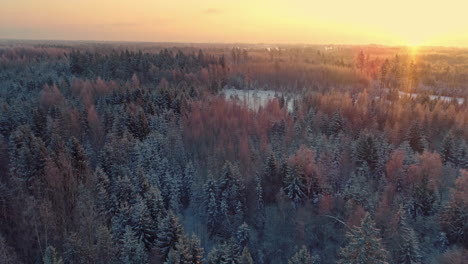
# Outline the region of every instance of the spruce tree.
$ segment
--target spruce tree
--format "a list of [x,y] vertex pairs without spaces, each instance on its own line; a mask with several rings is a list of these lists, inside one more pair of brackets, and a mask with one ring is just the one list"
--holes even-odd
[[157,227],[159,222],[167,213],[165,206],[164,208],[164,203],[160,194],[159,189],[155,186],[150,186],[149,190],[144,194],[144,199],[149,212],[150,219],[151,223],[152,226]]
[[351,199],[360,204],[366,206],[371,194],[369,189],[368,182],[368,178],[369,173],[368,168],[365,162],[364,162],[363,166],[356,171],[357,172],[352,172],[350,179],[348,182],[344,191],[345,199]]
[[263,195],[262,181],[259,174],[257,173],[255,178],[256,188],[255,187],[257,201],[256,205],[255,218],[255,224],[258,229],[261,233],[262,232],[265,224],[265,211]]
[[250,238],[249,231],[250,233],[249,227],[245,222],[237,228],[236,238],[240,246],[246,246],[248,243]]
[[169,198],[169,202],[168,204],[170,209],[175,213],[176,213],[180,212],[181,206],[181,198],[180,200],[181,194],[181,182],[177,174],[172,174],[172,178],[169,179],[169,185],[170,189]]
[[398,221],[398,234],[400,238],[399,246],[397,251],[397,255],[398,263],[403,264],[414,264],[421,263],[421,257],[418,239],[417,239],[415,231],[410,227],[406,218],[405,212],[401,207],[397,214],[399,218]]
[[189,204],[191,199],[192,193],[192,187],[193,181],[195,174],[195,170],[193,165],[191,161],[189,162],[188,162],[185,168],[182,180],[181,195],[180,200],[181,198],[181,202],[185,209]]
[[138,197],[136,203],[132,206],[131,213],[131,220],[132,228],[137,238],[144,243],[145,247],[148,249],[152,248],[154,241],[156,237],[156,226],[154,226],[154,222],[151,217],[150,212],[148,209],[146,204],[141,197]]
[[183,235],[178,243],[176,247],[177,251],[180,256],[180,264],[200,264],[202,263],[203,255],[203,249],[201,248],[199,239],[193,234],[194,235],[190,236]]
[[403,151],[405,154],[404,164],[405,168],[406,168],[415,163],[416,162],[416,158],[415,153],[411,147],[408,141],[403,141],[400,145],[398,149]]
[[179,252],[177,250],[171,249],[168,254],[167,258],[165,259],[164,264],[180,264],[181,262],[180,257],[181,257]]
[[369,214],[367,214],[362,221],[360,227],[355,227],[347,233],[348,242],[346,246],[340,250],[340,255],[339,264],[387,264],[388,252],[384,249],[379,232]]
[[218,205],[216,189],[216,185],[215,180],[211,179],[205,184],[204,188],[205,196],[205,202],[207,214],[207,223],[208,231],[210,235],[214,235],[218,229],[217,228],[218,225],[220,220],[219,217]]
[[179,241],[181,237],[182,233],[182,227],[178,221],[177,217],[170,211],[169,211],[168,215],[159,223],[157,236],[155,244],[156,244],[156,247],[164,260],[166,258],[170,250],[172,249],[176,250],[176,245]]
[[212,249],[208,256],[207,263],[208,264],[237,264],[239,263],[240,255],[240,250],[236,242],[232,240],[229,240],[228,242],[221,244],[216,247]]
[[300,250],[299,250],[288,260],[288,264],[317,264],[319,263],[316,257],[312,256],[309,251],[305,245],[303,245]]
[[123,237],[125,230],[126,226],[130,224],[130,220],[129,213],[130,215],[129,205],[125,202],[120,205],[115,214],[115,215],[112,216],[111,221],[111,228],[114,241],[118,241],[119,240]]
[[261,178],[263,183],[262,186],[264,186],[264,198],[266,203],[274,202],[276,195],[281,187],[282,181],[281,183],[281,178],[278,172],[278,170],[273,152],[271,152],[268,156],[261,174]]
[[48,246],[43,256],[43,263],[46,264],[63,264],[63,261],[61,257],[57,253],[55,248],[51,246]]
[[424,174],[424,176],[413,188],[410,203],[409,201],[410,210],[415,218],[417,215],[423,215],[428,216],[434,213],[434,207],[436,200],[436,194],[432,187],[430,187],[429,182],[428,176]]
[[83,182],[88,179],[85,179],[86,175],[87,177],[86,173],[88,169],[88,159],[85,151],[78,139],[74,137],[71,138],[70,156],[73,168],[75,174],[78,175],[80,182]]
[[112,238],[111,234],[109,230],[106,226],[101,225],[97,228],[96,241],[95,249],[96,255],[96,262],[99,263],[108,264],[112,263],[112,259],[114,258],[114,254],[115,250],[112,242]]
[[455,165],[456,163],[456,148],[454,144],[454,139],[452,134],[448,133],[444,138],[442,144],[442,146],[440,152],[441,158],[443,163],[446,164],[450,162],[451,163]]
[[44,178],[43,180],[47,150],[43,141],[39,138],[34,136],[29,126],[24,125],[17,128],[10,136],[10,144],[11,148],[9,152],[10,169],[9,172],[13,179],[17,180],[24,189],[30,194],[39,195],[44,184]]
[[455,145],[459,147],[456,147],[456,151],[454,160],[456,161],[456,165],[460,168],[467,169],[468,167],[468,146],[465,140],[461,139],[459,139]]
[[409,143],[414,152],[421,153],[424,151],[426,143],[425,137],[423,131],[418,122],[414,122],[409,129],[406,136],[406,139]]
[[357,166],[362,166],[365,161],[372,172],[376,167],[379,161],[378,146],[376,138],[372,135],[365,135],[361,134],[361,135],[357,141],[354,150],[354,158]]
[[135,233],[129,225],[127,225],[121,242],[122,248],[120,254],[120,263],[125,264],[142,264],[147,263],[147,256],[143,242],[139,239],[137,237]]
[[114,204],[113,204],[109,193],[110,193],[111,184],[109,179],[107,175],[101,168],[97,168],[95,174],[95,178],[97,179],[96,190],[97,195],[96,202],[98,213],[102,216],[107,220],[114,214],[116,209]]
[[241,181],[237,167],[228,162],[227,161],[223,167],[217,190],[218,194],[217,196],[219,200],[219,220],[221,235],[227,238],[234,234],[238,226],[241,225],[244,220],[245,213],[245,200],[244,187]]
[[328,127],[327,135],[331,136],[335,136],[344,131],[345,125],[344,120],[340,112],[338,111],[336,111],[332,117],[330,121],[330,123]]
[[242,253],[239,259],[239,264],[254,264],[254,262],[251,256],[249,249],[246,247],[244,247],[242,251]]
[[380,71],[380,78],[379,76],[380,82],[380,88],[382,89],[387,87],[388,83],[388,75],[390,64],[389,60],[387,58],[381,66]]
[[441,214],[440,220],[442,228],[445,231],[450,242],[455,243],[459,243],[468,248],[468,195],[465,194],[468,189],[468,172],[463,170],[461,175],[456,181],[456,185],[454,190],[453,190],[451,198]]
[[288,168],[286,177],[284,183],[285,187],[284,188],[285,193],[289,198],[292,202],[294,207],[296,207],[300,204],[301,204],[305,196],[306,186],[305,188],[304,180],[301,176],[298,170],[298,168],[294,165],[288,165]]

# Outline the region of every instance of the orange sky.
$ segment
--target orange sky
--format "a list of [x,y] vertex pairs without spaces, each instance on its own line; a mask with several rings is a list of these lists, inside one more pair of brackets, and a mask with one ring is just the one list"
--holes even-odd
[[113,40],[175,42],[230,42],[269,43],[302,43],[367,44],[372,43],[394,45],[427,45],[468,46],[468,21],[467,16],[468,0],[446,0],[442,1],[424,0],[396,0],[390,1],[368,0],[281,0],[105,0],[0,0],[0,38],[82,40]]

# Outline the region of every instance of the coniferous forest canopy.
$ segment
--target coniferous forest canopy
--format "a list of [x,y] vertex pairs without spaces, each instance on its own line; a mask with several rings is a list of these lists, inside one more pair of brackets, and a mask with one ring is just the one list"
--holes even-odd
[[0,263],[194,263],[286,263],[290,264],[347,263],[467,263],[468,250],[468,49],[426,47],[415,50],[404,47],[369,46],[189,44],[1,41],[0,51]]

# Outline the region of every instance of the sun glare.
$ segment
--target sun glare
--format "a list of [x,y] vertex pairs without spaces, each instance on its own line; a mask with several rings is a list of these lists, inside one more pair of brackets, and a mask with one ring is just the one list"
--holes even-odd
[[408,48],[409,48],[409,52],[411,56],[412,57],[416,56],[420,48],[420,45],[409,45]]

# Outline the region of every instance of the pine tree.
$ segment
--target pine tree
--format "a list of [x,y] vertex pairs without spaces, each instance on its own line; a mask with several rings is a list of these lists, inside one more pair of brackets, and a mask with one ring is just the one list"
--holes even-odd
[[386,264],[387,263],[388,254],[382,244],[379,232],[369,214],[367,214],[362,221],[360,227],[354,227],[351,231],[347,233],[348,243],[345,247],[341,249],[340,254],[341,256],[338,262],[340,264],[367,264],[371,263],[376,264]]
[[294,207],[296,207],[300,204],[301,204],[304,197],[305,197],[305,193],[306,189],[303,178],[301,176],[298,171],[297,167],[293,165],[288,165],[288,168],[286,177],[284,183],[285,187],[284,189],[285,193],[289,198],[292,202]]
[[300,250],[295,253],[288,261],[288,264],[318,264],[319,262],[318,263],[317,257],[312,256],[309,251],[305,245],[303,245]]

